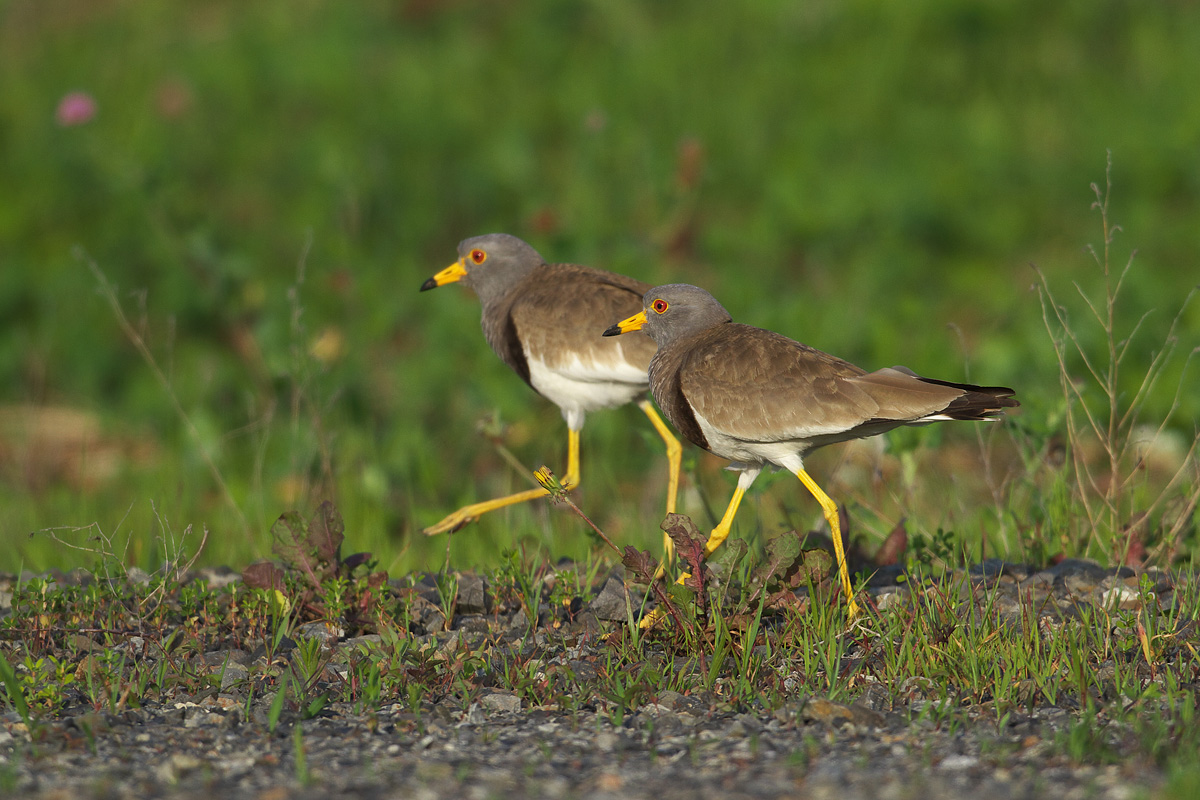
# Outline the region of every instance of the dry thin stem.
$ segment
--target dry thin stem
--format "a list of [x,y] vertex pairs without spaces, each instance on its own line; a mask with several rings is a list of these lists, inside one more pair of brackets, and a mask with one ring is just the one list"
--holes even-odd
[[[116,536],[134,508],[131,503],[112,534],[106,534],[98,521],[82,526],[57,526],[44,529],[34,533],[46,533],[56,544],[96,556],[105,581],[111,585],[116,581],[110,565],[118,564],[126,582],[131,581],[127,566],[128,553],[133,537],[128,535],[118,557],[114,543]],[[178,582],[196,563],[207,544],[209,533],[207,526],[202,526],[203,533],[197,548],[185,565],[180,566],[179,561],[185,552],[185,543],[192,534],[193,526],[188,525],[177,542],[171,534],[170,526],[161,516],[155,504],[151,502],[152,510],[162,532],[161,541],[166,558],[161,570],[154,571],[159,575],[158,585],[147,595],[138,601],[139,609],[144,612],[152,603],[155,609],[165,598],[170,585]],[[59,532],[81,534],[94,529],[96,533],[90,540],[100,543],[97,547],[76,544],[59,536]]]
[[[1059,368],[1060,384],[1067,410],[1065,417],[1068,441],[1076,445],[1082,441],[1078,418],[1073,411],[1080,404],[1094,432],[1099,434],[1099,428],[1083,400],[1081,392],[1070,377],[1070,372],[1066,363],[1065,346],[1062,331],[1070,332],[1063,309],[1055,303],[1046,277],[1036,265],[1032,265],[1042,283],[1039,289],[1039,301],[1041,305],[1043,322],[1049,334]],[[1092,492],[1080,490],[1077,494],[1092,527],[1095,528],[1096,514],[1092,506],[1093,493],[1099,490],[1088,468],[1081,449],[1077,445],[1070,448],[1073,470],[1078,480],[1090,482]],[[1047,309],[1048,304],[1053,309],[1059,325],[1057,331],[1051,322]],[[1084,360],[1087,365],[1086,354]]]
[[607,545],[620,555],[622,551],[609,538],[570,498],[564,488],[547,466],[543,465],[533,473],[534,477],[541,486],[545,488],[554,502],[562,502],[568,505],[572,511],[587,523]]
[[[1104,335],[1106,364],[1095,361],[1072,328],[1066,309],[1057,303],[1047,278],[1035,264],[1043,322],[1050,338],[1060,374],[1060,383],[1066,406],[1065,422],[1071,447],[1071,467],[1076,480],[1074,496],[1081,505],[1090,525],[1079,544],[1090,542],[1092,533],[1102,528],[1115,533],[1123,520],[1132,520],[1135,480],[1145,472],[1141,446],[1152,444],[1163,434],[1181,403],[1184,382],[1182,376],[1169,409],[1148,440],[1135,437],[1138,421],[1177,345],[1176,331],[1195,290],[1188,294],[1170,326],[1161,349],[1155,352],[1132,397],[1123,403],[1120,388],[1120,372],[1135,338],[1141,331],[1151,312],[1143,313],[1125,337],[1118,336],[1116,310],[1120,294],[1134,262],[1135,250],[1115,278],[1111,270],[1113,241],[1120,228],[1109,221],[1109,204],[1112,187],[1110,152],[1104,188],[1091,184],[1096,198],[1093,207],[1099,211],[1103,233],[1103,252],[1087,247],[1104,275],[1105,294],[1102,303],[1093,302],[1078,283],[1074,286]],[[1200,465],[1196,461],[1200,437],[1195,437],[1181,465],[1142,513],[1147,517],[1160,512],[1193,471],[1200,475]],[[1099,411],[1085,398],[1084,386],[1071,378],[1067,355],[1080,361],[1103,396],[1104,412]],[[1176,519],[1158,549],[1173,549],[1200,494],[1200,485],[1185,497],[1186,513]],[[1084,440],[1093,439],[1100,448],[1107,463],[1107,474],[1096,471],[1085,456]],[[1127,552],[1135,535],[1134,525],[1127,525],[1122,552]],[[1192,351],[1183,367],[1186,374],[1188,364],[1199,349]]]
[[161,579],[153,591],[138,603],[143,611],[152,604],[155,609],[165,598],[170,585],[178,582],[191,568],[202,553],[207,544],[209,532],[207,526],[202,526],[203,534],[200,542],[195,552],[185,565],[179,566],[179,560],[185,551],[185,543],[192,534],[193,526],[189,524],[177,542],[171,534],[170,525],[160,514],[152,500],[151,506],[161,531],[161,541],[166,558],[161,571]]

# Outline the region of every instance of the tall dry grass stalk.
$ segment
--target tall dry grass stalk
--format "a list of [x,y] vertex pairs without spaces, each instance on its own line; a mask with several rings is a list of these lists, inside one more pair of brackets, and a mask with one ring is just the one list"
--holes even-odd
[[1047,277],[1035,264],[1043,321],[1057,360],[1065,408],[1068,484],[1071,506],[1079,512],[1067,517],[1060,535],[1072,552],[1091,553],[1099,546],[1106,557],[1120,563],[1140,563],[1146,556],[1168,564],[1178,556],[1183,535],[1190,529],[1200,495],[1200,433],[1192,422],[1191,440],[1163,475],[1152,475],[1147,455],[1171,451],[1170,440],[1180,437],[1175,424],[1188,367],[1200,346],[1188,351],[1168,412],[1156,421],[1148,421],[1148,403],[1178,348],[1180,320],[1196,289],[1187,293],[1161,345],[1154,350],[1147,368],[1136,380],[1136,389],[1128,396],[1126,366],[1146,320],[1154,311],[1145,311],[1127,333],[1119,329],[1118,307],[1137,252],[1133,251],[1118,273],[1113,268],[1113,241],[1119,229],[1110,219],[1111,156],[1109,152],[1105,188],[1091,184],[1103,231],[1103,249],[1087,248],[1104,277],[1104,296],[1095,302],[1078,282],[1074,285],[1101,334],[1102,352],[1087,345],[1081,328],[1055,296]]

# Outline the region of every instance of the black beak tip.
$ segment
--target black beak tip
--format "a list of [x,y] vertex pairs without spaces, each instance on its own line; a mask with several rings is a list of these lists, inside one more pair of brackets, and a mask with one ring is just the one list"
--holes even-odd
[[430,277],[421,285],[420,290],[422,292],[436,288],[438,285],[434,277]]
[[619,324],[614,324],[605,330],[602,335],[606,337],[619,335],[623,332],[620,329]]

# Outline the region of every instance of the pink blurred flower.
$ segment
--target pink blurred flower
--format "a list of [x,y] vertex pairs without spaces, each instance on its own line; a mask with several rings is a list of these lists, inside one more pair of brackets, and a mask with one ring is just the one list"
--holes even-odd
[[65,127],[81,125],[87,123],[95,116],[97,108],[96,102],[90,94],[80,91],[74,91],[65,95],[60,101],[56,110],[56,119],[59,125]]

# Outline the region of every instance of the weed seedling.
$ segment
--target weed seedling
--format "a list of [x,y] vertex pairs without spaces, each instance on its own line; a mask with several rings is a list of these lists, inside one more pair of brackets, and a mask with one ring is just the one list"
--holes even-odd
[[279,676],[277,683],[277,691],[273,698],[268,710],[267,720],[268,724],[268,731],[273,734],[275,731],[283,711],[291,679],[289,673],[285,672]]
[[21,718],[32,738],[37,730],[37,723],[31,712],[23,687],[18,679],[15,671],[5,656],[0,655],[0,680],[4,685],[8,702]]
[[295,775],[298,784],[304,788],[312,784],[312,777],[308,767],[306,750],[301,726],[298,724],[293,727],[293,749],[295,764]]

